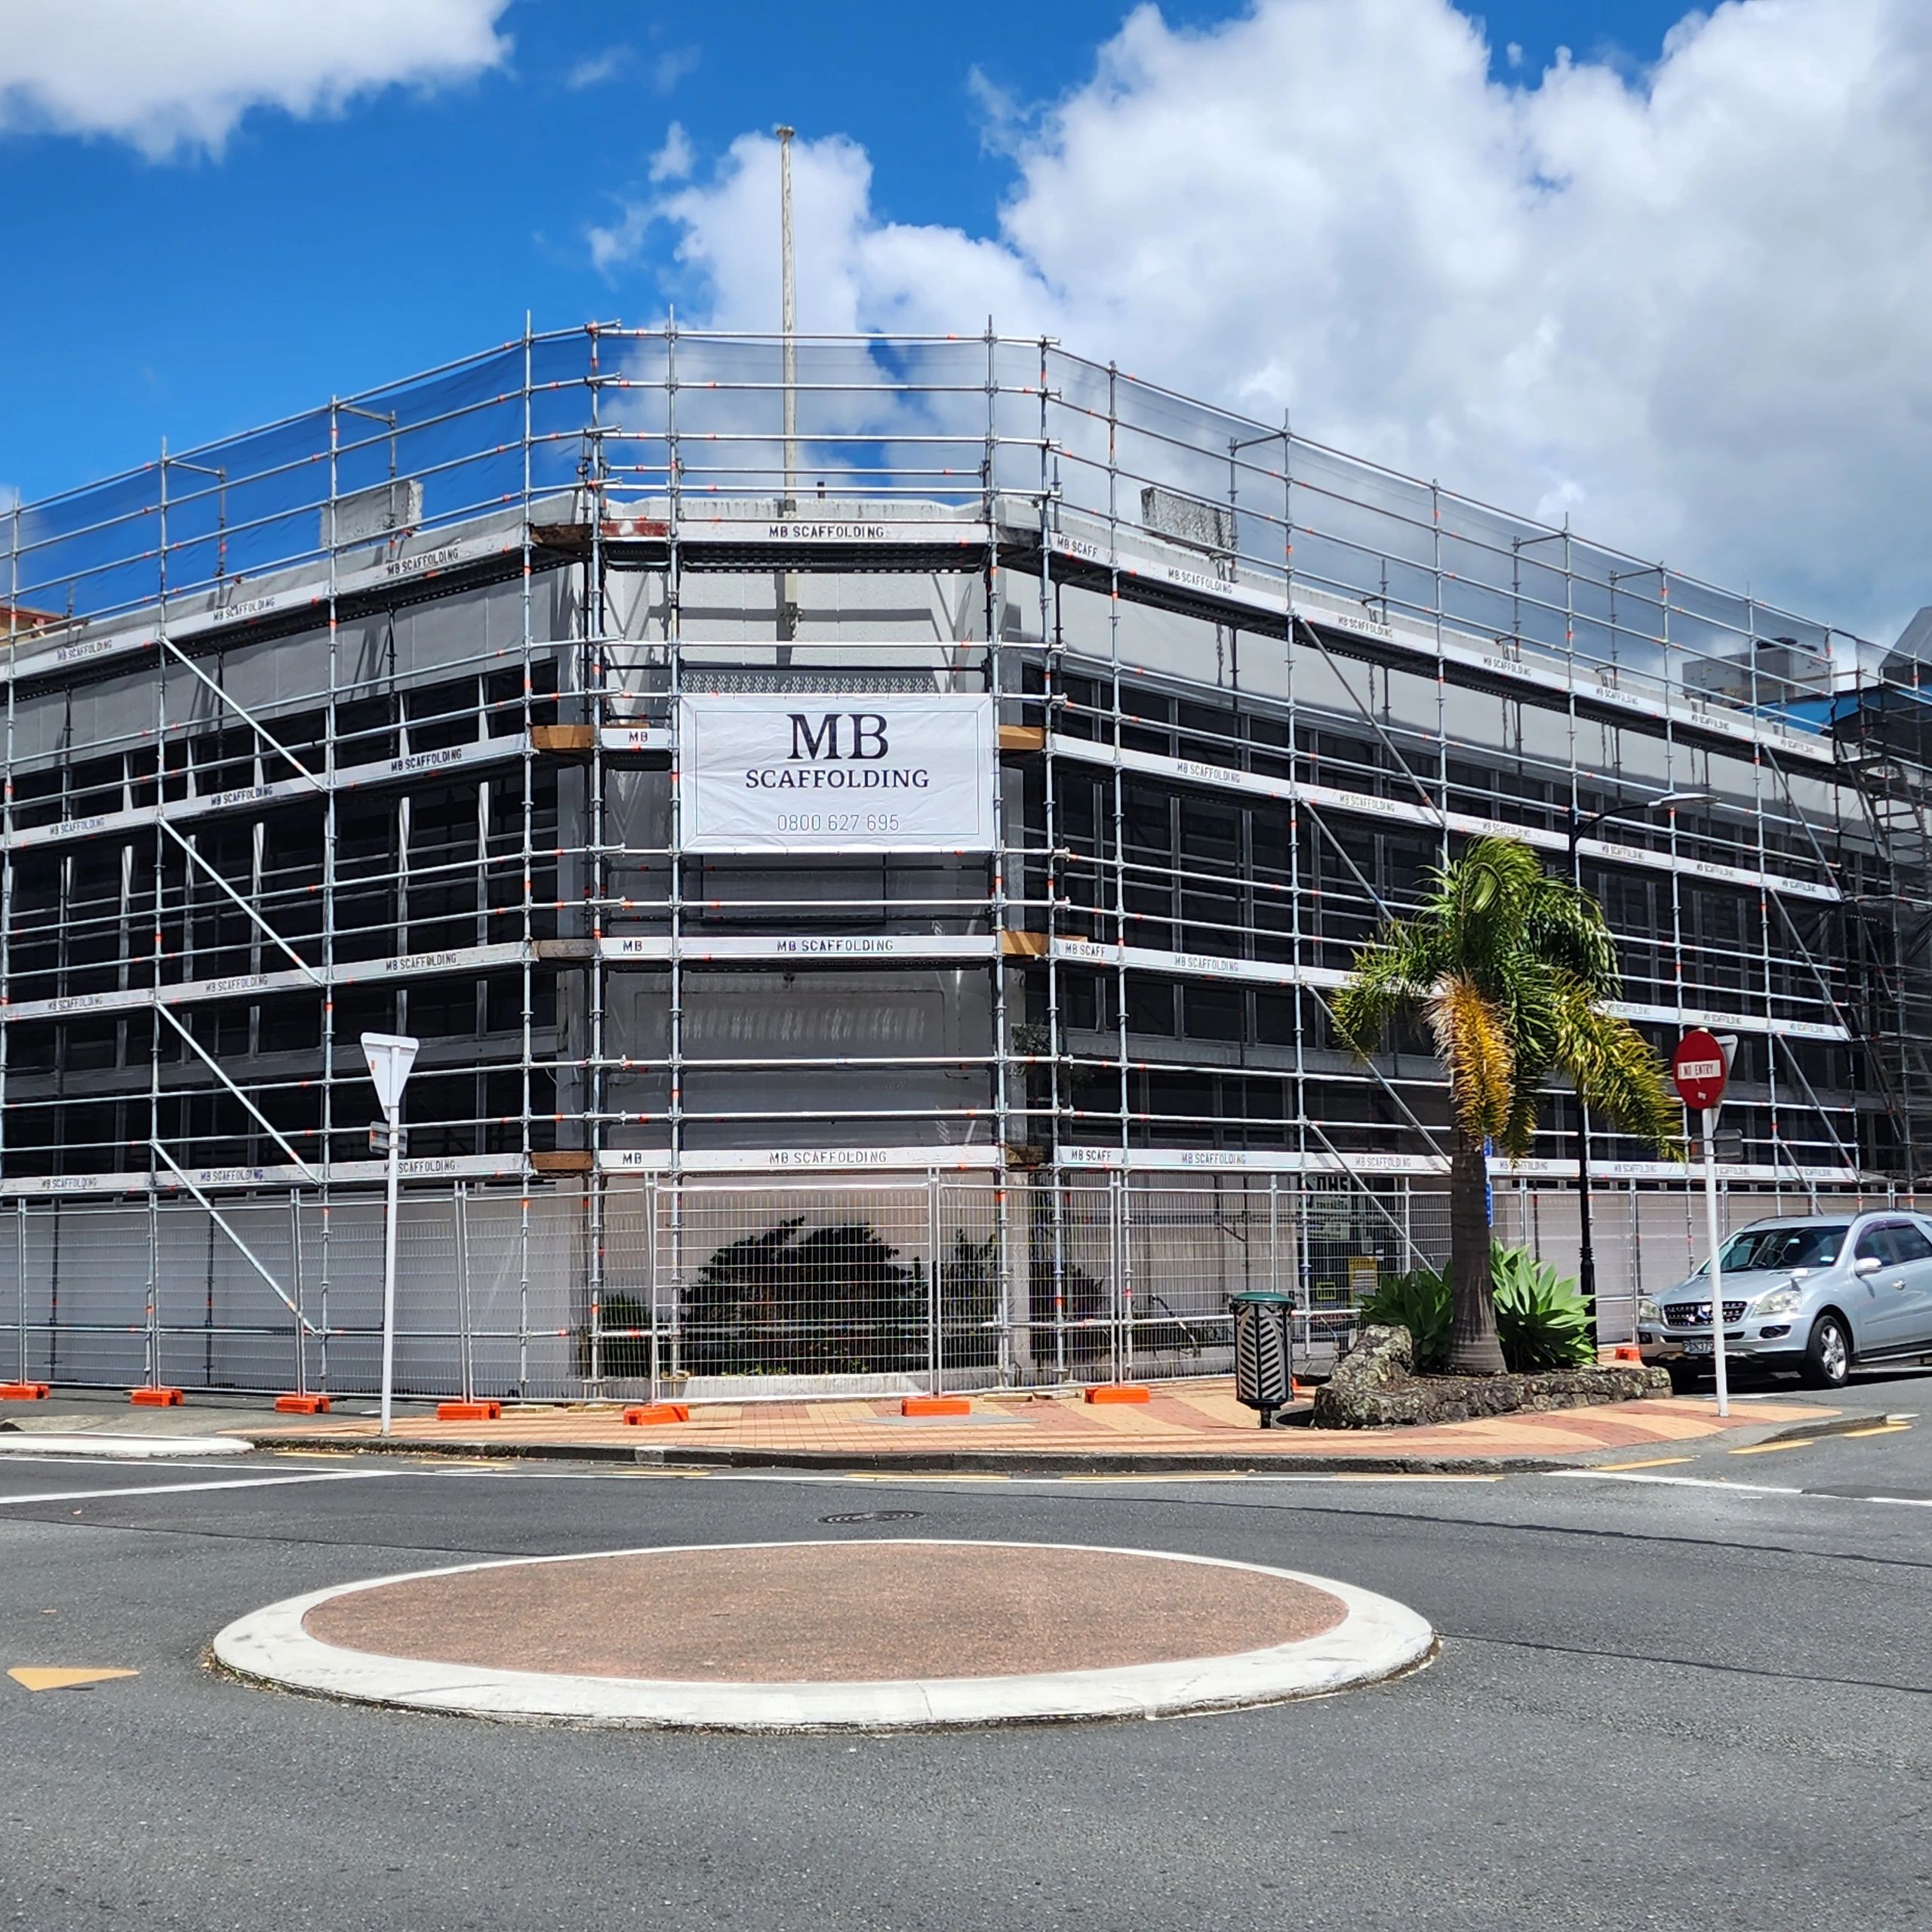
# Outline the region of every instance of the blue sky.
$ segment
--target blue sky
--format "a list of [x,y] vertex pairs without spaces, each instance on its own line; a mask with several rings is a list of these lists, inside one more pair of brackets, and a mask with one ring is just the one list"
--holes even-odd
[[[121,140],[51,133],[0,135],[13,273],[30,293],[0,310],[0,477],[29,498],[150,458],[165,435],[178,448],[445,360],[515,333],[528,308],[543,328],[600,316],[648,322],[680,293],[668,238],[620,275],[593,272],[583,230],[610,215],[614,192],[640,187],[671,121],[683,125],[700,157],[788,118],[807,134],[846,133],[871,152],[881,211],[894,220],[990,228],[1012,168],[980,142],[985,115],[972,72],[1026,102],[1054,96],[1083,80],[1128,8],[1116,0],[1055,0],[1001,32],[1002,7],[725,4],[707,9],[574,0],[515,0],[499,21],[515,48],[505,69],[436,91],[389,88],[317,119],[254,109],[216,156],[149,161]],[[1514,38],[1539,63],[1564,41],[1651,57],[1677,8],[1518,0],[1484,9],[1498,50]],[[1176,24],[1211,23],[1241,10],[1204,0],[1166,0],[1163,11]],[[572,72],[608,60],[608,79],[572,88]]]
[[[1708,575],[1768,581],[1814,599],[1864,578],[1792,561],[1686,503],[1727,488],[1727,472],[1677,445],[1672,430],[1740,452],[1697,371],[1817,357],[1777,334],[1790,302],[1774,223],[1796,218],[1757,158],[1758,95],[1780,75],[1837,108],[1849,183],[1890,174],[1923,132],[1860,128],[1856,63],[1820,82],[1813,28],[1831,17],[1868,21],[1867,64],[1891,60],[1931,12],[1920,0],[1734,0],[1652,98],[1666,35],[1686,9],[1657,0],[1500,0],[1456,17],[1447,0],[1164,0],[1134,75],[1096,79],[1097,61],[1128,11],[1117,0],[1060,0],[1035,8],[722,3],[708,9],[574,0],[389,0],[385,20],[438,10],[486,51],[436,72],[437,51],[400,48],[390,85],[361,30],[366,72],[306,112],[282,108],[313,48],[276,45],[269,8],[223,80],[226,137],[171,141],[169,100],[131,106],[154,63],[129,29],[126,69],[67,26],[75,0],[0,0],[0,130],[12,292],[0,318],[0,484],[32,497],[222,435],[508,338],[531,309],[540,327],[680,313],[746,321],[764,300],[755,274],[720,267],[735,245],[765,253],[764,199],[726,192],[758,161],[731,144],[789,118],[820,149],[824,189],[855,197],[828,250],[913,230],[997,244],[998,272],[1087,353],[1161,360],[1149,373],[1269,415],[1284,406],[1330,440],[1552,516],[1589,504],[1611,541],[1697,543]],[[1199,189],[1220,211],[1250,193],[1257,262],[1326,254],[1334,274],[1297,281],[1281,339],[1223,340],[1250,285],[1230,279],[1215,315],[1142,329],[1161,282],[1081,306],[1079,237],[1104,231],[1109,197],[1093,131],[1172,98],[1205,153],[1222,136],[1211,88],[1277,88],[1284,122],[1309,125],[1343,102],[1359,131],[1412,163],[1399,180],[1337,161],[1319,235],[1280,184],[1355,138],[1330,132],[1299,157],[1220,156],[1230,187]],[[1623,319],[1614,285],[1572,305],[1528,280],[1527,258],[1559,247],[1637,276],[1654,254],[1646,223],[1696,262],[1700,209],[1738,261],[1735,286],[1706,289],[1697,361],[1635,353],[1685,323],[1654,300]],[[862,326],[917,311],[917,291],[867,284],[877,263],[851,269],[849,309]],[[1910,282],[1925,262],[1920,185],[1884,214]],[[1790,410],[1796,432],[1844,440],[1849,419],[1836,381]],[[1504,106],[1457,72],[1458,29],[1479,18]],[[1367,317],[1334,292],[1362,285],[1350,251],[1371,236],[1391,294]],[[1870,401],[1885,488],[1900,478],[1897,395]],[[1474,221],[1430,207],[1431,182],[1468,183],[1467,203],[1497,196],[1494,219]],[[1521,368],[1521,394],[1464,394],[1459,356],[1480,373]],[[1805,233],[1809,278],[1831,278],[1829,198]],[[651,179],[673,122],[688,141],[689,179]],[[229,0],[172,0],[152,13],[202,16],[214,47]],[[1903,581],[1862,593],[1872,622],[1918,601]],[[1279,73],[1253,76],[1265,39],[1255,15],[1274,20]],[[620,228],[632,212],[629,241],[595,263],[591,231]],[[1628,183],[1663,167],[1683,176],[1630,205]],[[1190,62],[1191,34],[1229,52],[1221,67]],[[1431,349],[1446,303],[1470,332]],[[166,46],[193,92],[191,34]],[[964,271],[946,288],[963,310],[980,294]],[[1406,334],[1397,285],[1412,282],[1419,307]],[[376,0],[333,0],[321,17],[369,11]],[[1523,317],[1521,340],[1500,342],[1498,318]],[[89,0],[139,20],[142,0]],[[1807,323],[1829,345],[1840,324],[1824,314]],[[1744,364],[1724,334],[1755,329]]]

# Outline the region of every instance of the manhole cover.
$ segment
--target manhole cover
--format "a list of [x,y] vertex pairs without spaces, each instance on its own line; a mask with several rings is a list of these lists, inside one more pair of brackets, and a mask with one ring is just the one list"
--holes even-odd
[[913,1510],[884,1509],[830,1515],[820,1518],[821,1522],[829,1524],[856,1524],[911,1521],[921,1518],[925,1512]]

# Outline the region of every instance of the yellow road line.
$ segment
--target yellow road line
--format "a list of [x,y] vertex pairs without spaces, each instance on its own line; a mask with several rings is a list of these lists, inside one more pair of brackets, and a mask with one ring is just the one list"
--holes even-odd
[[1811,1447],[1817,1438],[1804,1438],[1792,1441],[1774,1441],[1734,1448],[1727,1453],[1737,1456],[1746,1456],[1798,1449]]
[[1860,1438],[1908,1432],[1912,1425],[1903,1423],[1889,1423],[1842,1432],[1847,1438]]
[[1657,1467],[1687,1463],[1695,1459],[1687,1457],[1667,1457],[1593,1466],[1597,1468],[1613,1472]]

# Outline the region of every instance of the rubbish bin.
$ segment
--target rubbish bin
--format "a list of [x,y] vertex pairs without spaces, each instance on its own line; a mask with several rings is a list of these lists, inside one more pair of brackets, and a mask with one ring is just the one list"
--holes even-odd
[[1279,1291],[1255,1290],[1234,1293],[1229,1297],[1234,1316],[1235,1394],[1239,1402],[1258,1411],[1260,1427],[1272,1428],[1276,1411],[1291,1401],[1292,1391],[1290,1318],[1294,1304],[1293,1296]]

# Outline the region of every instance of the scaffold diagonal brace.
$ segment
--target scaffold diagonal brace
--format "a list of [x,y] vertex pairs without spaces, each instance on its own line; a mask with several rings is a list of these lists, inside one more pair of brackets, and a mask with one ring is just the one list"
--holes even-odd
[[324,1332],[306,1316],[265,1265],[230,1224],[211,1198],[180,1166],[157,1138],[149,1141],[151,1150],[202,1207],[269,1288],[291,1312],[303,1334],[319,1337]]
[[157,638],[162,648],[214,694],[219,701],[240,716],[260,737],[303,779],[320,792],[328,789],[324,780],[309,771],[245,705],[210,677],[165,634]]
[[250,1097],[232,1078],[164,1002],[157,1001],[155,1010],[169,1023],[199,1058],[300,1169],[304,1179],[315,1183],[319,1178],[307,1161]]
[[208,875],[236,906],[318,988],[325,986],[325,978],[304,960],[254,906],[242,897],[216,868],[197,851],[189,841],[165,820],[156,820],[158,829],[173,839],[180,849]]

